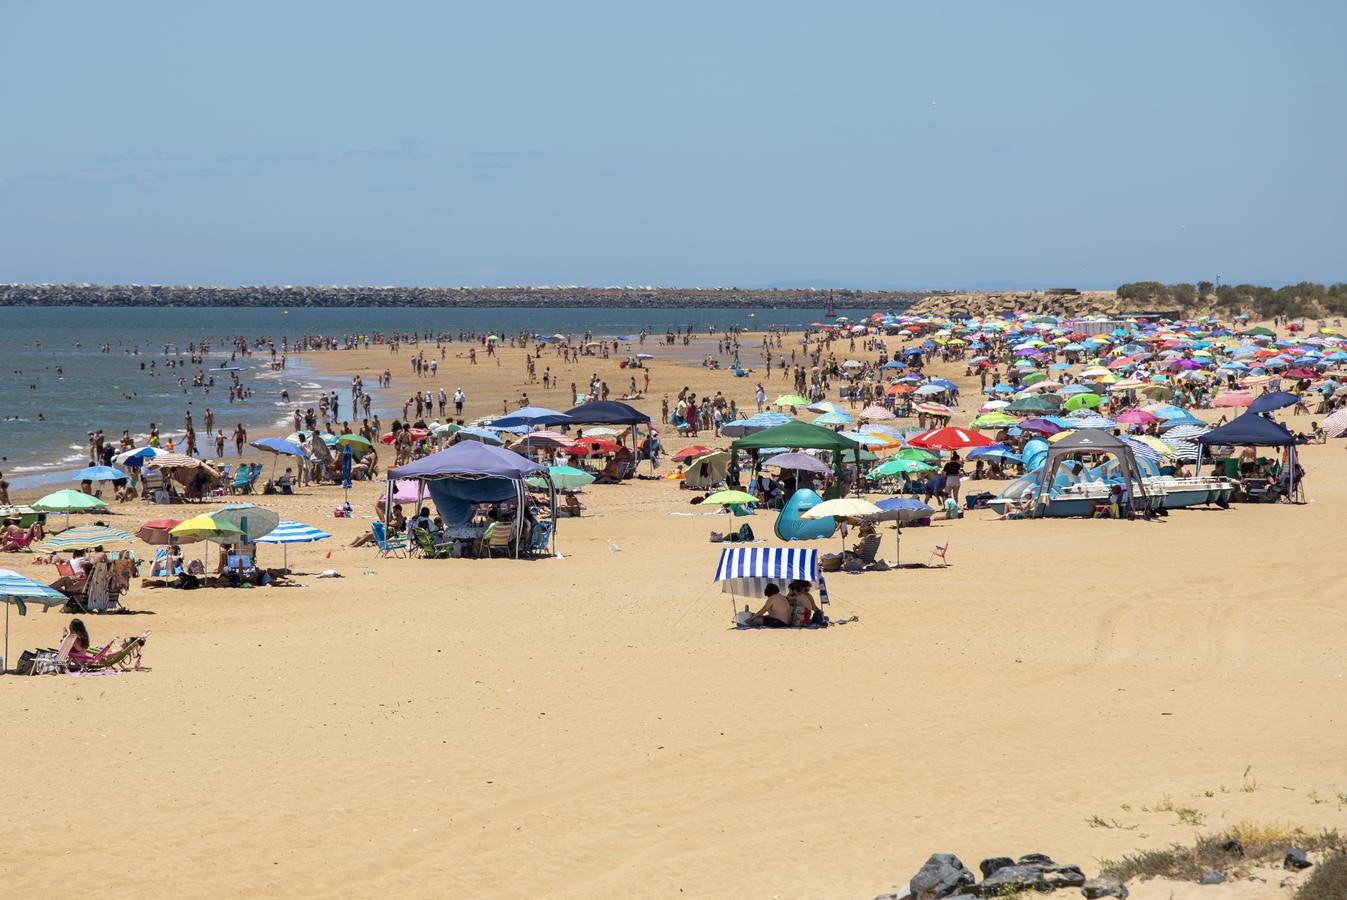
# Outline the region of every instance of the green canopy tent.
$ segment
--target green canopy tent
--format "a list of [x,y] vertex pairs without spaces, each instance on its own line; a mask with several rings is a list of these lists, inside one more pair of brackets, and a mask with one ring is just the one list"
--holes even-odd
[[[862,448],[860,443],[831,429],[799,421],[792,421],[740,438],[732,443],[731,450],[748,450],[753,452],[755,474],[758,469],[758,450],[784,448],[792,450],[809,449],[832,450],[834,470],[839,486],[843,479],[842,466],[843,452],[851,453],[859,474]],[[856,484],[859,491],[859,476]]]

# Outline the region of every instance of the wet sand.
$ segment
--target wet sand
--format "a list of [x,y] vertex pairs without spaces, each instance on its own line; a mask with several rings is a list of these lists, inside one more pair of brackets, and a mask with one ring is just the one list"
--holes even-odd
[[[586,490],[587,516],[559,523],[560,560],[379,560],[371,549],[345,547],[370,521],[333,519],[339,488],[265,500],[288,518],[333,531],[333,541],[289,548],[292,568],[344,575],[284,589],[131,592],[126,603],[154,615],[86,618],[95,643],[150,627],[146,672],[112,677],[0,679],[9,835],[0,853],[5,894],[43,892],[60,883],[131,884],[155,896],[616,896],[869,897],[906,881],[932,851],[956,851],[971,867],[984,856],[1042,851],[1096,873],[1097,861],[1247,821],[1340,825],[1347,782],[1347,673],[1340,568],[1347,455],[1339,440],[1303,450],[1310,504],[1179,511],[1160,522],[1053,520],[993,523],[989,512],[902,533],[903,560],[924,561],[932,545],[950,542],[949,568],[830,577],[833,615],[859,615],[860,622],[818,632],[733,632],[728,599],[710,580],[721,548],[706,539],[729,519],[699,515],[671,481],[641,481]],[[495,413],[523,389],[522,349],[472,367],[449,352],[436,381],[412,379],[403,356],[381,349],[305,355],[337,376],[394,369],[392,396],[463,384],[469,418]],[[685,384],[749,406],[755,380],[656,360],[646,412]],[[628,379],[613,360],[559,364],[545,357],[563,387],[526,386],[531,403],[565,409],[568,385],[596,371],[621,395]],[[11,619],[11,650],[57,643],[68,616],[35,612]],[[150,518],[194,509],[119,505],[106,520],[131,529]],[[370,515],[382,482],[354,488],[356,511]],[[54,578],[22,556],[4,555],[0,564]],[[1186,824],[1164,806],[1193,806],[1203,824]],[[1169,896],[1169,885],[1133,886],[1133,898]],[[771,532],[769,513],[750,520],[760,537]],[[1237,896],[1280,897],[1273,883]],[[880,554],[893,561],[891,530]]]

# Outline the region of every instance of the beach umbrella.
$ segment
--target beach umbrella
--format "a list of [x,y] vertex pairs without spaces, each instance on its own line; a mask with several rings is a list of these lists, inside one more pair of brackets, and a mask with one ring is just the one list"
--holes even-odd
[[218,523],[208,514],[202,514],[183,521],[169,531],[171,535],[182,540],[208,540],[223,544],[236,540],[242,535],[242,529],[228,522]]
[[1211,405],[1218,408],[1241,407],[1247,407],[1252,403],[1254,398],[1250,392],[1246,391],[1224,391],[1216,396]]
[[601,455],[618,452],[620,445],[614,441],[603,437],[586,438],[582,437],[574,442],[577,451],[589,455]]
[[784,469],[807,471],[826,475],[832,472],[832,468],[818,458],[804,452],[790,452],[773,456],[763,461],[762,466]]
[[[594,474],[575,467],[563,465],[554,465],[548,467],[551,484],[558,490],[565,491],[571,491],[580,489],[594,482],[597,478]],[[531,476],[525,479],[528,486],[540,489],[546,489],[547,481],[540,476]]]
[[[424,494],[419,481],[412,479],[402,479],[394,482],[394,491],[392,499],[394,503],[411,503],[418,502]],[[381,508],[388,500],[386,490],[380,497],[378,502]]]
[[1123,424],[1147,424],[1158,421],[1157,417],[1147,411],[1140,409],[1128,409],[1121,413],[1116,418],[1117,422]]
[[1297,404],[1301,399],[1299,395],[1283,391],[1276,391],[1263,394],[1254,399],[1248,406],[1248,411],[1254,413],[1262,413],[1269,412]]
[[1065,409],[1073,411],[1080,409],[1092,409],[1098,406],[1102,403],[1102,398],[1097,394],[1087,392],[1074,394],[1067,399],[1063,405]]
[[815,417],[810,424],[822,426],[840,426],[850,424],[852,420],[850,415],[843,411],[839,410],[837,411],[824,413]]
[[564,413],[548,408],[528,406],[513,411],[490,422],[491,427],[498,428],[509,428],[523,425],[528,427],[555,425],[569,423],[572,419]]
[[738,506],[746,506],[750,504],[756,504],[757,498],[743,491],[735,490],[722,490],[707,497],[702,501],[702,505],[717,505],[733,507]]
[[126,480],[129,476],[125,473],[109,466],[98,465],[85,468],[72,473],[71,481],[117,481]]
[[254,542],[259,538],[269,533],[279,525],[279,514],[272,510],[249,503],[228,504],[209,515],[218,524],[226,524],[236,527],[240,535],[246,542]]
[[363,450],[368,450],[372,448],[372,444],[368,439],[361,435],[353,433],[338,435],[335,444],[342,446]]
[[800,516],[805,519],[840,518],[857,518],[875,514],[881,511],[875,504],[861,498],[853,497],[842,497],[824,501],[805,511]]
[[272,531],[257,539],[258,543],[280,544],[283,549],[283,567],[288,569],[288,554],[287,549],[289,544],[310,543],[329,538],[333,536],[321,530],[298,522],[290,521],[280,521]]
[[863,408],[859,414],[859,418],[874,421],[880,421],[894,418],[894,414],[889,410],[879,405],[872,404]]
[[696,444],[683,449],[672,455],[671,460],[678,461],[691,460],[712,452],[712,448]]
[[81,525],[48,537],[44,543],[44,549],[54,552],[79,550],[114,543],[122,543],[130,540],[133,535],[121,530],[99,525]]
[[774,400],[772,405],[777,406],[804,407],[808,406],[809,401],[803,396],[796,394],[783,394]]
[[989,446],[995,442],[978,432],[955,426],[948,426],[914,436],[909,442],[913,446],[931,450],[957,450],[982,446]]
[[954,415],[955,410],[948,406],[942,404],[931,402],[922,402],[914,405],[914,409],[918,412],[930,415],[947,418]]
[[1328,437],[1340,437],[1347,433],[1347,407],[1343,407],[1329,414],[1321,423],[1321,427]]
[[15,606],[21,616],[27,616],[27,604],[32,603],[41,605],[44,609],[59,605],[64,605],[68,599],[65,595],[51,587],[28,578],[8,569],[0,569],[0,603],[5,603],[5,632],[4,657],[0,661],[0,674],[9,669],[9,607]]
[[307,455],[300,445],[289,440],[274,438],[264,438],[250,443],[252,447],[277,455],[288,455],[303,459]]
[[137,467],[143,464],[144,460],[158,455],[163,451],[147,446],[121,452],[112,458],[115,463]]
[[936,467],[926,461],[896,457],[886,461],[869,472],[868,478],[875,479],[896,476],[902,474],[922,473],[931,471]]
[[893,521],[896,531],[895,567],[901,560],[901,526],[924,519],[928,519],[935,515],[935,510],[925,503],[914,498],[895,497],[881,500],[874,505],[881,511],[876,515],[864,517],[862,521],[870,522]]
[[1018,424],[1018,420],[1011,416],[999,411],[993,411],[979,416],[973,419],[970,424],[976,428],[996,428],[1009,427]]
[[472,440],[491,445],[499,445],[503,444],[502,439],[496,434],[484,428],[476,427],[463,427],[456,434],[456,440]]
[[135,536],[146,544],[162,546],[176,540],[180,543],[187,543],[197,540],[193,538],[183,539],[170,536],[172,529],[181,524],[181,520],[169,518],[147,521],[135,532]]
[[100,498],[70,489],[62,489],[46,495],[31,504],[33,509],[40,512],[59,512],[67,516],[72,512],[85,512],[95,510],[105,510],[108,504]]

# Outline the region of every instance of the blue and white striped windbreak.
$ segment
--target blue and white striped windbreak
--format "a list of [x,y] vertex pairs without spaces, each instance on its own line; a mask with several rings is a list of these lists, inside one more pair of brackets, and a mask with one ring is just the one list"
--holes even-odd
[[281,521],[272,531],[265,535],[256,539],[256,543],[290,544],[307,543],[330,538],[332,535],[317,528],[293,521]]
[[821,602],[827,602],[826,586],[817,566],[818,550],[774,547],[733,547],[722,549],[714,580],[721,583],[724,593],[761,597],[768,583],[776,583],[783,588],[790,580],[803,580],[817,584]]

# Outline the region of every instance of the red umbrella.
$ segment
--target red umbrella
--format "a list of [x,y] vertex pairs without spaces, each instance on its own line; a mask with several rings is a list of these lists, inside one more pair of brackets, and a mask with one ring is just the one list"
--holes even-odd
[[688,460],[696,458],[711,452],[713,448],[706,447],[701,445],[692,445],[674,454],[671,458],[675,461]]
[[609,439],[598,437],[580,438],[575,442],[576,448],[590,455],[599,455],[618,452],[620,445]]
[[1281,377],[1291,379],[1313,379],[1318,377],[1317,373],[1301,367],[1296,367],[1282,373]]
[[[166,545],[170,543],[169,531],[181,523],[181,520],[169,518],[147,521],[135,533],[136,537],[149,545]],[[188,539],[179,539],[178,543],[189,543],[196,539],[190,538]]]
[[955,426],[946,426],[911,438],[908,442],[911,446],[932,450],[957,450],[991,445],[995,442],[978,432]]
[[[419,441],[428,437],[430,433],[427,429],[415,428],[407,429],[411,440],[415,441]],[[380,439],[383,444],[392,444],[394,439],[393,431],[384,434]]]

